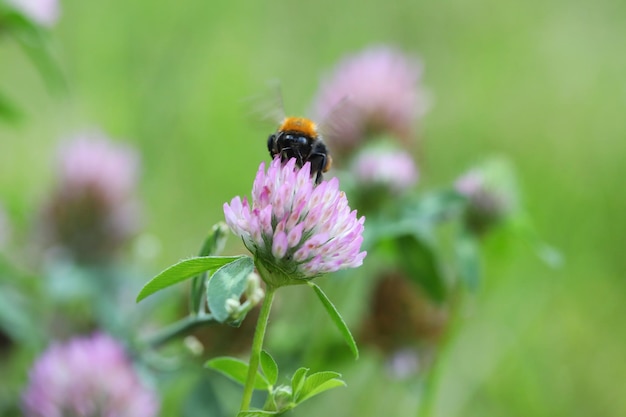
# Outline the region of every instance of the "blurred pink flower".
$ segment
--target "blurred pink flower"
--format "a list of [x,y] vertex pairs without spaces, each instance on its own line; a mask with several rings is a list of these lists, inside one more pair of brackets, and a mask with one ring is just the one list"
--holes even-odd
[[61,147],[58,171],[58,185],[44,208],[43,217],[44,236],[46,243],[66,249],[79,261],[91,261],[109,258],[138,228],[138,204],[134,194],[138,179],[139,157],[136,151],[127,146],[114,143],[98,132],[79,136]]
[[466,173],[459,178],[455,183],[455,187],[458,192],[467,197],[477,193],[484,187],[484,179],[480,172],[476,170],[471,170]]
[[341,153],[351,151],[372,134],[385,134],[393,136],[407,144],[414,138],[417,119],[424,114],[427,108],[427,100],[421,84],[422,70],[421,62],[392,47],[380,46],[367,49],[359,54],[347,57],[339,63],[332,74],[323,79],[313,104],[313,111],[319,120],[328,121],[328,128],[325,137],[332,149]]
[[418,373],[421,364],[418,352],[416,350],[408,348],[403,348],[391,353],[387,359],[386,367],[388,373],[393,379],[402,380],[406,379]]
[[137,182],[139,158],[136,152],[126,145],[113,143],[107,137],[100,133],[88,133],[76,137],[71,141],[61,146],[59,154],[60,158],[59,172],[60,180],[71,192],[87,188],[97,188],[108,200],[118,202],[123,200],[134,191]]
[[[281,282],[273,285],[295,284],[297,280],[310,279],[323,274],[341,269],[359,267],[366,255],[361,248],[364,217],[358,218],[356,211],[351,211],[345,194],[339,190],[338,180],[333,178],[316,186],[310,176],[310,163],[306,163],[302,169],[297,169],[294,157],[284,164],[277,158],[272,161],[266,173],[264,162],[260,166],[252,189],[252,206],[245,198],[235,197],[230,204],[223,204],[226,221],[234,233],[242,238],[245,245],[255,256],[257,267],[261,266],[272,275],[289,274],[280,278]],[[260,273],[264,279],[268,280],[267,274]]]
[[412,156],[404,151],[391,149],[369,148],[358,154],[353,162],[351,171],[354,175],[356,181],[361,187],[381,186],[396,194],[401,193],[416,184],[418,177],[418,172]]
[[29,383],[22,396],[23,408],[26,417],[59,417],[63,416],[84,417],[156,417],[159,407],[159,401],[156,393],[143,384],[122,346],[108,335],[95,334],[89,337],[76,338],[64,343],[56,343],[49,347],[35,362],[29,373]]
[[504,192],[504,190],[500,190],[496,184],[487,180],[484,173],[477,169],[472,169],[459,178],[455,183],[455,189],[467,199],[467,203],[465,213],[465,222],[469,230],[478,234],[482,234],[499,221],[511,210],[511,203]]
[[56,23],[59,17],[59,7],[58,0],[7,0],[7,2],[13,6],[27,17],[37,23],[44,26],[51,27]]

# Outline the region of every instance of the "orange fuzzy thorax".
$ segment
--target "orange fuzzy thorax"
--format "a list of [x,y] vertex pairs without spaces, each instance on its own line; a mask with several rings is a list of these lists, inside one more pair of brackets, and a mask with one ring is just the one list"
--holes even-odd
[[315,138],[318,136],[317,127],[315,123],[309,119],[305,118],[297,117],[286,117],[279,128],[279,131],[288,131],[299,132],[306,136],[311,138]]

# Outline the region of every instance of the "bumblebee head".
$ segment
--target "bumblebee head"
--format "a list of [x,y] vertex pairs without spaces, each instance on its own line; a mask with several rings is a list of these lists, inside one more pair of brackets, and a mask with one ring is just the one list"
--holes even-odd
[[311,120],[306,118],[298,117],[286,117],[283,121],[278,130],[280,132],[296,132],[308,137],[314,139],[318,137],[317,125]]

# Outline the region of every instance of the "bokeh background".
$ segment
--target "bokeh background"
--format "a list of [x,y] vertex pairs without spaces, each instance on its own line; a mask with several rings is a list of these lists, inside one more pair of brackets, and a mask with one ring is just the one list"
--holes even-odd
[[[526,205],[542,237],[562,251],[566,263],[557,271],[540,262],[528,242],[493,237],[484,243],[485,281],[464,315],[462,328],[449,348],[432,409],[435,416],[626,416],[624,389],[626,338],[622,317],[626,316],[626,259],[622,254],[626,240],[626,194],[622,191],[626,170],[626,126],[623,115],[626,106],[625,3],[611,0],[498,2],[493,0],[435,2],[341,1],[292,2],[120,1],[94,2],[62,1],[62,17],[51,30],[52,49],[65,77],[66,87],[50,88],[20,49],[10,42],[0,42],[0,87],[23,111],[21,122],[0,124],[0,197],[15,231],[26,230],[50,183],[57,143],[77,131],[97,127],[112,137],[135,145],[142,152],[143,166],[140,191],[145,207],[145,230],[160,241],[159,257],[152,262],[153,272],[195,252],[209,227],[223,218],[222,204],[234,196],[248,194],[259,160],[267,160],[266,139],[269,132],[251,123],[242,100],[260,91],[269,79],[280,79],[287,112],[306,113],[321,76],[345,55],[374,44],[392,44],[421,57],[425,66],[424,81],[432,96],[432,108],[423,120],[419,159],[423,187],[446,183],[485,155],[504,154],[514,161]],[[350,406],[360,402],[373,415],[384,415],[390,392],[367,380],[368,372],[360,370],[345,375],[350,387],[304,407],[301,413],[350,415]]]

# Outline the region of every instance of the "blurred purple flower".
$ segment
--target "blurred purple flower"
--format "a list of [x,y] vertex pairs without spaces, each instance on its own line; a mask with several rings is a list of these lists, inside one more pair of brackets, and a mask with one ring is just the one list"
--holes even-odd
[[159,401],[156,393],[143,384],[122,346],[108,335],[95,334],[89,337],[76,338],[62,344],[58,343],[51,346],[37,359],[29,373],[29,383],[23,394],[23,409],[26,417],[59,417],[63,416],[84,417],[150,417],[158,415]]
[[135,151],[124,145],[113,143],[101,133],[91,133],[78,136],[72,141],[63,145],[60,150],[60,180],[71,190],[78,190],[88,188],[97,188],[108,199],[112,201],[121,201],[133,192],[137,181],[138,161],[138,156]]
[[364,217],[358,218],[356,211],[351,211],[345,194],[339,190],[336,177],[315,186],[310,177],[310,163],[306,163],[302,169],[297,169],[293,158],[283,165],[278,157],[273,160],[266,174],[264,162],[260,166],[253,185],[251,207],[246,198],[235,197],[230,204],[223,204],[226,221],[234,233],[242,238],[245,245],[254,255],[258,267],[264,268],[260,275],[269,283],[276,286],[300,283],[295,280],[304,280],[341,269],[359,267],[367,253],[361,250]]
[[386,366],[388,374],[394,379],[401,380],[406,379],[418,373],[420,369],[420,360],[418,352],[415,349],[405,348],[396,351],[388,356]]
[[37,23],[44,26],[49,27],[53,26],[57,21],[59,17],[59,7],[58,0],[8,0],[6,1],[27,17]]
[[138,178],[139,156],[133,149],[121,144],[115,144],[101,134],[94,133],[80,136],[61,147],[58,174],[58,185],[44,209],[43,216],[44,237],[47,243],[67,249],[79,261],[90,261],[107,259],[136,232],[138,220],[138,204],[134,195]]
[[498,185],[487,179],[485,173],[477,169],[472,169],[458,179],[455,183],[455,189],[467,199],[467,203],[465,213],[465,223],[468,229],[478,234],[482,234],[501,220],[511,209],[511,202],[503,191],[499,189]]
[[484,186],[484,180],[481,174],[476,170],[471,170],[466,173],[458,179],[455,183],[455,189],[464,196],[468,197],[479,192]]
[[415,133],[415,124],[418,118],[424,114],[427,108],[427,100],[421,84],[422,68],[421,62],[392,47],[380,46],[367,49],[359,54],[347,57],[337,65],[335,71],[322,82],[313,104],[313,111],[319,120],[328,120],[329,127],[325,137],[335,152],[350,152],[371,134],[390,134],[406,144],[410,142]]
[[402,150],[371,148],[364,151],[358,154],[352,165],[352,172],[358,184],[363,187],[380,186],[389,190],[393,193],[399,194],[413,186],[418,181],[418,171],[411,155]]

